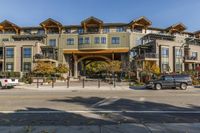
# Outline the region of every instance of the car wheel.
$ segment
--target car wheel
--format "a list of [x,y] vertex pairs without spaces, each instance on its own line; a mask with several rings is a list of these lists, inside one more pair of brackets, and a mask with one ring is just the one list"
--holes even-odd
[[155,89],[158,90],[162,89],[162,88],[161,84],[155,84]]
[[180,87],[182,90],[186,90],[187,88],[187,84],[185,83],[181,83]]

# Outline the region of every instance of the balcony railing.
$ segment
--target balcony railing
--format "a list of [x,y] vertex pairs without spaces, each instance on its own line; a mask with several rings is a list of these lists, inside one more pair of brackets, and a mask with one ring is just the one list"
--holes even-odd
[[195,60],[193,61],[197,60],[197,57],[193,56],[184,56],[184,59],[187,60]]
[[3,55],[0,55],[0,59],[3,59]]
[[158,58],[158,54],[154,53],[147,53],[143,54],[135,56],[135,59],[143,59],[148,58],[157,59]]
[[106,49],[107,48],[107,44],[79,44],[78,47],[80,49]]
[[51,55],[49,55],[37,54],[33,57],[35,57],[35,59],[50,59],[57,60],[57,57],[54,55],[49,54]]

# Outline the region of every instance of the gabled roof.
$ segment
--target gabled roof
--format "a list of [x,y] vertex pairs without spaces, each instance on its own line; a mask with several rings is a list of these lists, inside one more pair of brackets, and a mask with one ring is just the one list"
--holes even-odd
[[193,32],[195,34],[199,34],[200,32],[200,30]]
[[82,25],[85,23],[92,21],[94,21],[100,24],[103,24],[103,21],[95,17],[92,16],[82,21],[81,22]]
[[176,24],[175,24],[165,29],[167,30],[165,31],[169,31],[173,30],[181,32],[187,29],[186,26],[182,23],[178,23]]
[[150,20],[143,16],[139,18],[131,21],[129,24],[129,25],[140,24],[146,26],[150,26],[152,23]]
[[39,24],[42,26],[44,26],[50,22],[55,24],[60,27],[62,27],[62,24],[59,22],[51,18],[49,18]]
[[9,26],[10,27],[14,27],[19,29],[21,28],[17,25],[7,20],[4,20],[4,21],[0,23],[0,27],[4,28],[5,27]]

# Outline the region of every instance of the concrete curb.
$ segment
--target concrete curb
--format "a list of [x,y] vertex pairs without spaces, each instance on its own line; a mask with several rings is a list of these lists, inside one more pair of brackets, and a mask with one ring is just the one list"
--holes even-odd
[[20,89],[32,90],[45,91],[60,91],[58,90],[63,91],[63,90],[68,91],[89,91],[87,90],[92,91],[107,91],[105,90],[112,91],[110,90],[118,91],[131,90],[128,86],[118,87],[114,87],[116,88],[112,87],[108,86],[109,87],[101,87],[99,88],[95,86],[86,87],[82,88],[82,86],[71,87],[67,88],[66,86],[56,86],[52,88],[51,86],[39,86],[39,88],[36,87],[38,86],[15,86],[15,88]]

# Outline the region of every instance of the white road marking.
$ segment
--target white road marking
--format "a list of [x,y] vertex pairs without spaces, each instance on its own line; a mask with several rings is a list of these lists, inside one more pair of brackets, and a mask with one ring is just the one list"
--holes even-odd
[[120,111],[104,110],[95,110],[81,111],[83,110],[77,111],[71,111],[65,110],[67,111],[17,111],[19,112],[11,111],[0,111],[0,113],[11,114],[11,113],[18,114],[46,114],[61,113],[142,113],[140,114],[145,113],[152,113],[156,114],[156,113],[160,114],[164,114],[168,113],[173,114],[191,114],[191,113],[195,114],[199,114],[200,112],[200,111],[166,111],[168,110],[164,111]]

